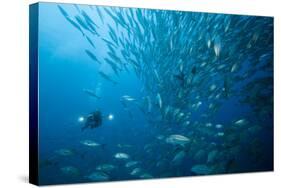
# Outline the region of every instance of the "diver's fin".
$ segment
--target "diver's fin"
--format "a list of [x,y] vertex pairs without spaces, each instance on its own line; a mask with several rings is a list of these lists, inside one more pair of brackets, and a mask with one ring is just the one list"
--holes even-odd
[[81,131],[83,131],[88,127],[84,126],[82,128],[81,126]]
[[101,144],[101,148],[104,149],[105,149],[106,144]]

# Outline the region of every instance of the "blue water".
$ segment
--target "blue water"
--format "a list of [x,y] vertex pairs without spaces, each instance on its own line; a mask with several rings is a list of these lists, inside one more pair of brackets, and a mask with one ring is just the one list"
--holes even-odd
[[[143,101],[145,84],[131,68],[129,72],[123,71],[117,77],[108,64],[99,65],[87,56],[84,49],[92,49],[92,47],[82,34],[69,23],[60,12],[56,4],[40,3],[39,24],[39,133],[39,160],[42,164],[39,171],[40,184],[74,183],[94,181],[87,178],[99,164],[112,164],[117,168],[110,173],[106,173],[109,177],[108,181],[138,179],[142,178],[130,175],[132,170],[125,167],[126,162],[133,160],[140,161],[139,167],[154,178],[196,175],[190,170],[193,165],[204,163],[195,160],[192,156],[197,150],[206,149],[208,154],[212,149],[207,149],[206,142],[190,147],[181,165],[173,165],[171,161],[179,149],[165,142],[166,137],[172,134],[185,135],[192,139],[199,138],[194,127],[188,128],[175,124],[157,123],[156,127],[153,122],[160,118],[157,112],[148,115],[142,112],[135,103],[128,103],[128,107],[132,117],[127,112],[120,101],[121,97],[125,95],[133,96],[138,101]],[[203,104],[190,118],[191,124],[205,124],[209,122],[216,124],[221,124],[227,127],[235,120],[244,118],[249,121],[248,128],[255,124],[259,124],[262,128],[262,132],[255,133],[252,137],[240,135],[239,143],[233,143],[233,147],[242,147],[236,155],[241,155],[241,159],[237,159],[229,171],[213,171],[211,174],[262,171],[273,170],[273,108],[268,109],[263,117],[257,116],[251,106],[240,102],[239,96],[220,100],[222,104],[214,114],[205,119],[201,117],[211,100],[202,99]],[[79,117],[86,117],[97,109],[101,111],[104,117],[102,126],[92,129],[80,130],[84,123],[78,121]],[[105,38],[109,38],[108,30],[106,24],[115,27],[115,23],[105,14],[104,19],[104,26],[94,9],[91,18],[99,27],[99,34]],[[108,48],[97,36],[93,41],[96,47],[94,54],[99,58],[107,57]],[[208,144],[212,142],[223,145],[226,140],[214,136],[204,136]],[[81,140],[92,140],[103,145],[102,147],[91,148],[81,144]],[[119,83],[115,85],[104,79],[97,72],[102,70]],[[130,154],[130,160],[124,161],[116,159],[114,155],[119,152]],[[69,166],[74,167],[79,173],[64,173],[61,168]],[[73,5],[62,5],[71,14],[79,14]],[[55,152],[61,149],[68,149],[73,153],[67,157]],[[257,151],[253,151],[250,158],[244,153],[245,149],[258,147],[262,147]],[[85,88],[96,92],[100,99],[91,96],[84,92]],[[240,88],[251,79],[244,81],[234,87]],[[89,6],[78,6],[89,12]],[[143,147],[149,147],[149,143],[152,149],[149,153]],[[107,118],[110,113],[115,117],[111,121]],[[158,135],[164,135],[164,140],[156,139]],[[264,51],[269,54],[273,50],[269,48]],[[129,145],[131,147],[118,147],[118,145]],[[266,74],[261,71],[256,77]],[[250,145],[254,139],[257,145]],[[258,109],[264,108],[262,102]],[[214,78],[214,82],[223,78]],[[186,112],[193,110],[185,108]],[[246,71],[251,68],[248,64]],[[156,166],[159,161],[162,165]],[[220,146],[216,149],[220,151]]]

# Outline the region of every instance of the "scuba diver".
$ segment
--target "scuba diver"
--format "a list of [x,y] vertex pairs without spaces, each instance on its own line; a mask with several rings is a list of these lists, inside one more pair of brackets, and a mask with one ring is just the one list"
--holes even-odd
[[88,128],[92,129],[95,128],[96,128],[102,125],[102,117],[103,119],[102,113],[98,110],[95,111],[88,115],[87,119],[86,120],[85,124],[82,128],[81,127],[82,131]]

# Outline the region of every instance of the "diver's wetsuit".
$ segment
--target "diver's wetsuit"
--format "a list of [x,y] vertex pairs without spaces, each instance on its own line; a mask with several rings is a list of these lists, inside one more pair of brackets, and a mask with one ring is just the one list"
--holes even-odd
[[85,123],[85,125],[86,126],[82,127],[82,131],[83,130],[87,128],[93,129],[94,128],[101,126],[102,122],[102,115],[100,111],[98,110],[96,110],[96,111],[90,114],[87,119]]

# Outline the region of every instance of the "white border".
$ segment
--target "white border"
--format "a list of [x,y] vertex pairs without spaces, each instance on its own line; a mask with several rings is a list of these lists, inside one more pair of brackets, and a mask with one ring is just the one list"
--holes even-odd
[[[26,181],[28,174],[28,65],[28,5],[37,1],[25,0],[8,0],[1,2],[0,21],[1,27],[0,42],[1,46],[0,77],[0,124],[1,128],[0,133],[0,146],[1,150],[0,157],[0,187],[32,187]],[[196,11],[237,14],[253,15],[274,16],[275,20],[275,43],[274,72],[275,80],[274,84],[275,116],[275,173],[260,173],[199,177],[168,179],[160,180],[138,181],[96,184],[83,184],[84,187],[90,187],[94,186],[98,188],[114,187],[119,188],[132,187],[136,188],[151,187],[171,188],[172,187],[221,187],[225,188],[238,187],[276,187],[281,178],[280,167],[280,145],[281,141],[280,116],[278,113],[281,109],[280,91],[281,83],[280,55],[281,51],[280,46],[281,22],[280,3],[276,0],[58,0],[54,1],[50,0],[49,2],[59,2],[76,3],[133,7],[164,9]],[[81,187],[81,184],[69,186],[67,187]]]

